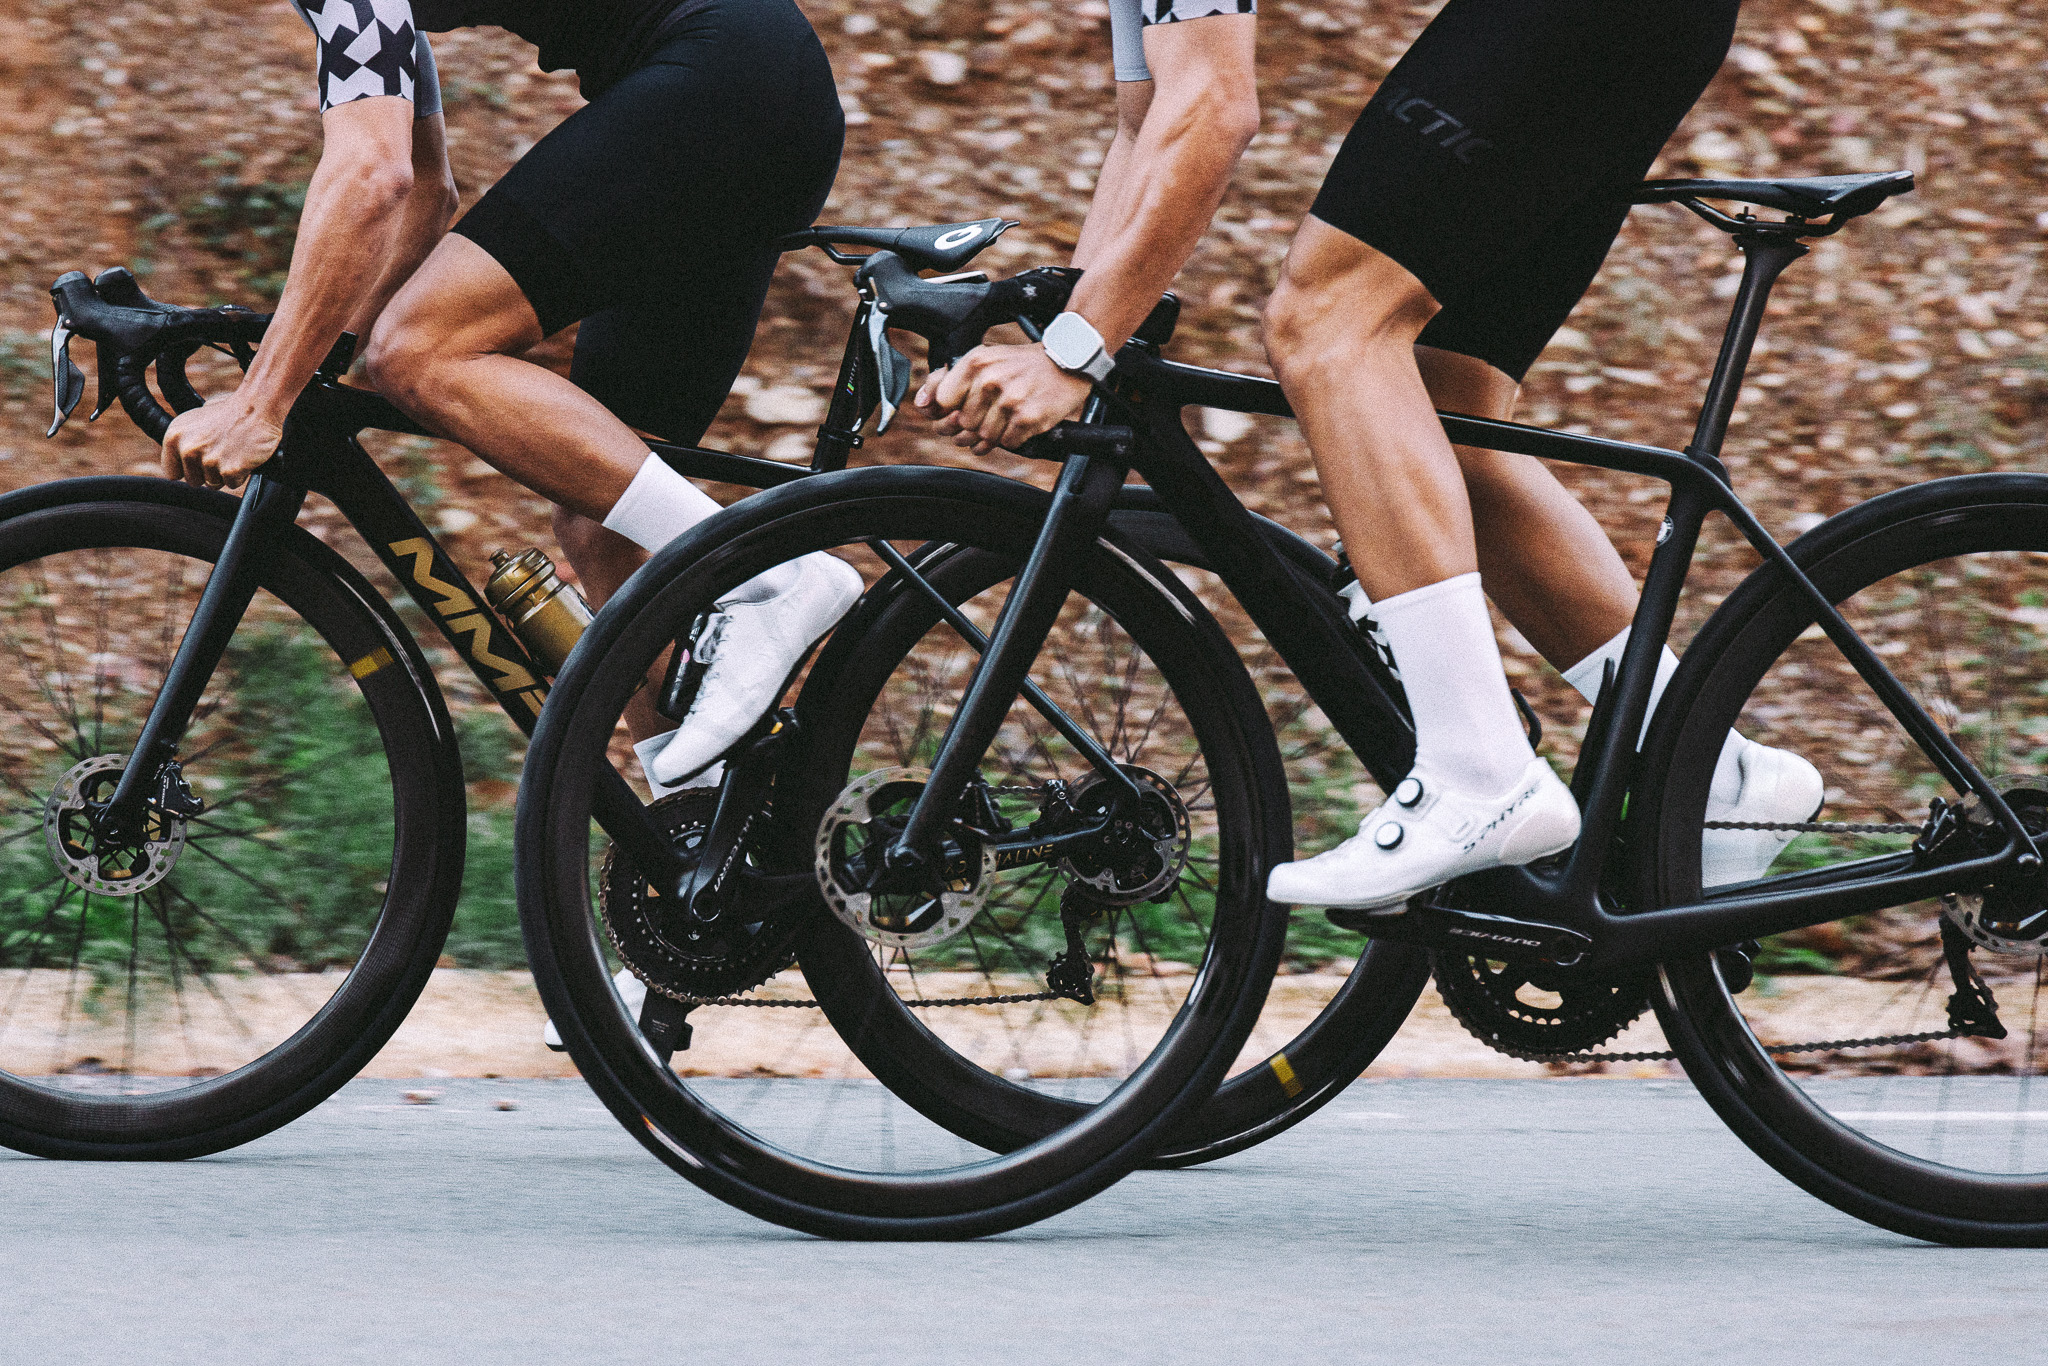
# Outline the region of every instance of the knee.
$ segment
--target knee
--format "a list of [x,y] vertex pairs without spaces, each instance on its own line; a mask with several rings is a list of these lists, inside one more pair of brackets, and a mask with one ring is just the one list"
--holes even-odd
[[1262,316],[1265,343],[1274,368],[1283,377],[1325,364],[1352,365],[1376,352],[1409,354],[1417,337],[1439,306],[1414,276],[1380,253],[1347,239],[1341,251],[1326,248],[1289,254]]
[[370,381],[380,393],[402,409],[413,413],[430,386],[429,376],[437,351],[422,329],[405,326],[403,320],[388,310],[374,328],[364,354],[365,372]]

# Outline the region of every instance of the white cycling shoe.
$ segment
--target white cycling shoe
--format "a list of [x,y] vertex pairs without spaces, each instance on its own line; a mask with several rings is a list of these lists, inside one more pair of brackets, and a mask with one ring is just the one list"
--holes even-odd
[[1533,758],[1517,780],[1503,792],[1481,797],[1451,788],[1431,774],[1411,774],[1397,785],[1392,796],[1362,820],[1357,835],[1321,855],[1275,867],[1269,876],[1268,897],[1281,904],[1363,909],[1395,906],[1424,890],[1464,875],[1495,867],[1520,865],[1571,846],[1580,831],[1580,814],[1571,793],[1541,758]]
[[[612,979],[624,1006],[631,1017],[637,1022],[648,992],[648,986],[629,970],[622,968]],[[554,1023],[549,1019],[544,1025],[542,1040],[545,1046],[552,1051],[560,1052],[567,1051]]]
[[[1718,764],[1704,816],[1709,821],[1789,823],[1815,820],[1825,798],[1825,781],[1814,765],[1793,752],[1747,741],[1732,762]],[[1773,831],[1706,830],[1702,836],[1702,886],[1708,888],[1762,878],[1797,833]]]
[[686,718],[645,766],[649,775],[667,789],[684,784],[718,760],[777,702],[810,648],[842,619],[864,591],[862,576],[854,567],[826,552],[817,552],[792,562],[800,571],[795,584],[762,602],[726,602],[713,614],[694,646],[707,669]]

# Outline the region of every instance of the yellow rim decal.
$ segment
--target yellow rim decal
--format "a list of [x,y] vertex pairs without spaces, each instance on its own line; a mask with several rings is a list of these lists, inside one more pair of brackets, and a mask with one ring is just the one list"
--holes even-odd
[[1268,1064],[1288,1098],[1297,1097],[1304,1088],[1284,1054],[1275,1054]]
[[352,676],[358,680],[362,680],[395,662],[394,657],[388,648],[380,647],[369,654],[351,663],[348,667]]

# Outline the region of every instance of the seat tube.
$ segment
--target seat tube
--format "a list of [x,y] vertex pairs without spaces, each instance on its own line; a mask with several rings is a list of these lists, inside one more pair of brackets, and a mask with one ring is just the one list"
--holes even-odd
[[1072,456],[1065,461],[1047,519],[1007,599],[961,705],[945,733],[929,780],[899,838],[886,853],[887,862],[900,867],[914,864],[974,774],[1023,686],[1031,664],[1057,619],[1069,591],[1071,566],[1086,553],[1106,524],[1109,507],[1127,472],[1126,467],[1085,456]]
[[224,545],[109,804],[94,823],[98,838],[122,844],[138,836],[159,769],[173,754],[257,589],[258,567],[254,556],[275,531],[294,522],[306,493],[259,473],[250,480]]

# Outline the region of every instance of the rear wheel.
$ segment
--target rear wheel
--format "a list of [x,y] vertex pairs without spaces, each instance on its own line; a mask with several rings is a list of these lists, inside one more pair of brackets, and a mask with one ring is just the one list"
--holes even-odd
[[[1355,1081],[1398,1029],[1428,978],[1427,954],[1413,946],[1367,941],[1312,912],[1290,916],[1283,963],[1254,1031],[1217,1093],[1186,1117],[1151,1160],[1153,1166],[1189,1166],[1241,1151],[1292,1127]],[[1024,1012],[1001,1034],[1002,1065],[890,1078],[924,1113],[991,1148],[1008,1149],[1073,1119],[1085,1103],[1082,1085],[1051,1080],[1074,1069],[1075,1027],[1085,1020],[1101,1067],[1134,1036],[1115,1023],[1165,976],[1188,971],[1184,925],[1213,894],[1215,856],[1197,848],[1163,905],[1142,904],[1121,912],[1128,925],[1113,932],[1139,951],[1118,965],[1125,994],[1071,1020],[1064,1009]],[[929,761],[949,712],[979,656],[917,593],[880,591],[812,675],[801,702],[821,772],[854,773]],[[1079,723],[1123,762],[1181,777],[1182,758],[1158,753],[1175,731],[1143,723],[1158,707],[1159,678],[1129,637],[1109,623],[1107,629],[1057,631],[1042,647],[1039,676]],[[1303,821],[1324,820],[1335,830],[1366,776],[1250,621],[1232,621],[1229,635],[1254,676]],[[929,582],[985,629],[991,624],[1010,567],[1005,559],[935,543],[916,556]],[[1017,815],[1029,814],[1029,795],[1045,777],[1074,776],[1046,763],[1046,723],[1022,706],[1014,709],[1004,777]],[[992,907],[993,924],[1027,923],[1033,898],[1051,908],[1073,871],[1045,866],[1025,871]],[[974,965],[976,994],[993,995],[1043,975],[1043,963],[1011,944],[993,940]],[[1205,571],[1175,563],[1175,577],[1192,580],[1206,602],[1227,597]],[[1282,858],[1289,846],[1286,809],[1276,802],[1270,839]],[[871,1030],[881,1057],[919,1054]],[[916,1019],[950,1037],[958,1030],[927,1010]],[[1197,820],[1211,817],[1214,803],[1202,795],[1194,803]],[[1169,535],[1157,539],[1168,558],[1183,548]],[[953,1108],[938,1098],[956,1091]],[[1088,679],[1090,697],[1074,691]]]
[[[1749,1146],[1792,1180],[1846,1211],[1905,1234],[1950,1243],[2048,1245],[2048,927],[2039,892],[1988,890],[1894,906],[1663,967],[1660,1011],[1668,1037],[1707,1098]],[[2048,826],[2048,478],[2005,474],[1935,481],[1874,500],[1813,531],[1793,551],[1867,642],[2036,829]],[[1956,802],[1953,792],[1816,626],[1811,609],[1762,570],[1722,606],[1686,654],[1714,662],[1673,682],[1672,715],[1684,717],[1668,747],[1645,767],[1665,777],[1646,815],[1657,842],[1656,904],[1687,902],[1700,895],[1705,788],[1728,728],[1804,755],[1827,781],[1824,821],[1850,826],[1799,834],[1753,891],[1879,859],[1907,863],[1933,801]],[[2005,1038],[1951,1016],[1950,999],[1975,976],[1988,992]]]
[[[600,616],[562,676],[529,754],[521,801],[520,886],[529,950],[544,997],[586,1079],[656,1155],[713,1193],[776,1222],[841,1237],[957,1237],[991,1233],[1044,1217],[1094,1193],[1145,1159],[1179,1111],[1209,1092],[1243,1041],[1277,957],[1284,924],[1261,896],[1265,870],[1286,827],[1268,729],[1229,645],[1197,602],[1148,556],[1107,542],[1069,569],[1073,592],[1032,677],[1058,705],[1114,737],[1112,753],[1141,776],[1162,819],[1127,846],[1068,848],[1060,859],[964,850],[946,897],[900,903],[821,896],[816,868],[854,869],[915,792],[971,667],[968,649],[898,579],[870,593],[811,668],[798,713],[802,763],[784,768],[745,865],[764,898],[739,917],[746,936],[787,943],[783,957],[731,945],[726,991],[693,1009],[691,1045],[663,1067],[617,1004],[602,921],[616,907],[593,905],[590,872],[604,849],[588,814],[596,765],[623,757],[620,719],[640,679],[700,611],[760,569],[809,551],[836,550],[876,582],[887,572],[874,547],[948,547],[931,569],[984,629],[1045,516],[1043,493],[964,471],[891,469],[819,477],[748,500],[657,558]],[[1098,807],[1100,777],[1021,700],[981,769],[990,804],[974,817],[990,840],[1074,828]],[[686,996],[703,1002],[713,979],[697,973]],[[666,969],[634,965],[661,992]]]
[[316,1105],[369,1061],[407,1013],[439,954],[459,887],[463,836],[460,777],[445,716],[411,640],[351,568],[312,538],[296,531],[264,559],[261,586],[179,747],[183,778],[204,807],[185,817],[153,806],[145,842],[133,849],[95,848],[87,805],[112,793],[224,539],[236,502],[148,481],[102,480],[33,489],[0,506],[0,704],[9,722],[0,762],[0,1143],[38,1155],[67,1158],[183,1158],[220,1150],[268,1132]]

